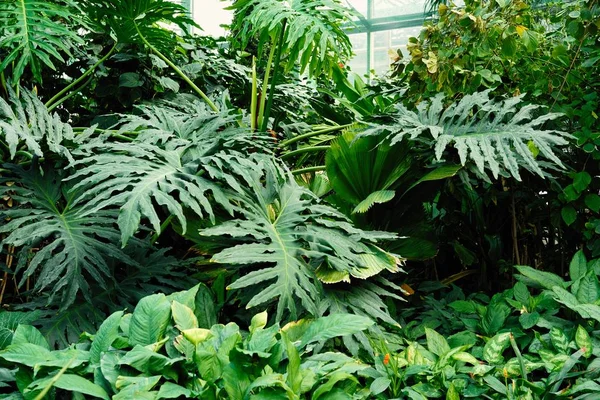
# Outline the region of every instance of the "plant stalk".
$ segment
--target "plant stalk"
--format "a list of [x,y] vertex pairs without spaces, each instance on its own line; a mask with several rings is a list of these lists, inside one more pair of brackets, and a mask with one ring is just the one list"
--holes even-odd
[[218,113],[219,109],[197,85],[186,75],[170,60],[165,56],[144,37],[138,27],[135,23],[136,30],[141,39],[148,48],[153,52],[168,65],[202,98],[209,106],[214,112]]
[[278,46],[276,36],[273,36],[271,47],[267,63],[267,65],[264,77],[262,84],[260,102],[258,114],[258,124],[262,129],[264,116],[265,108],[265,104],[267,97],[268,85],[270,77],[274,55],[275,55],[275,51]]
[[[98,60],[94,65],[84,72],[81,76],[66,87],[45,103],[45,107],[49,107],[59,100],[58,99],[74,87],[78,85],[82,81],[89,75],[102,63],[110,57],[115,51],[117,46],[117,42],[115,42],[112,47],[107,54]],[[82,89],[86,85],[82,85],[78,90],[78,91]],[[63,99],[61,102],[65,100]]]
[[254,132],[256,131],[257,123],[257,80],[256,63],[256,59],[253,55],[252,64],[252,80],[251,103],[250,111],[251,125],[251,131]]
[[331,147],[327,145],[322,145],[324,146],[315,146],[305,147],[286,153],[281,155],[280,158],[284,159],[292,157],[300,154],[317,152],[326,151]]
[[351,127],[353,123],[350,124],[335,126],[316,131],[309,132],[281,142],[278,147],[281,148],[285,147],[302,140],[307,139],[311,137],[319,135],[333,132]]
[[48,106],[46,104],[47,110],[49,113],[65,101],[67,100],[76,94],[92,82],[93,78],[94,77],[90,77],[85,83],[75,90],[71,92],[67,95],[61,98],[57,101]]
[[276,84],[277,76],[280,69],[280,65],[281,57],[283,50],[283,40],[285,36],[285,32],[287,23],[287,19],[284,19],[277,44],[277,51],[273,68],[273,76],[269,93],[269,97],[268,99],[264,117],[261,128],[263,132],[267,130],[268,123],[273,102],[273,100]]
[[320,166],[318,166],[308,167],[292,171],[292,174],[297,175],[305,173],[313,172],[324,171],[326,168],[325,164]]

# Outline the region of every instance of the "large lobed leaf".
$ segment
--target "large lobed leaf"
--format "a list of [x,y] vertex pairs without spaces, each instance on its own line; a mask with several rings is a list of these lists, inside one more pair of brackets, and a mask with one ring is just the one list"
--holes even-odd
[[63,55],[69,55],[75,45],[83,43],[73,26],[76,25],[76,14],[72,11],[76,8],[71,0],[3,0],[0,4],[0,51],[6,50],[8,54],[0,61],[0,73],[12,65],[12,84],[18,85],[21,77],[28,65],[37,83],[42,83],[42,69],[43,65],[56,71],[55,61],[65,62]]
[[555,153],[556,147],[567,145],[570,135],[555,129],[542,129],[545,122],[558,118],[561,114],[555,113],[546,113],[536,117],[533,113],[541,108],[535,104],[518,107],[522,101],[523,95],[495,102],[489,90],[469,95],[444,109],[443,102],[443,94],[438,95],[430,101],[421,102],[414,113],[399,103],[393,124],[385,125],[373,125],[358,136],[383,135],[391,140],[392,145],[407,137],[413,140],[428,132],[434,146],[437,159],[442,159],[448,146],[452,144],[457,151],[463,166],[469,161],[474,162],[478,170],[483,174],[485,169],[489,169],[494,177],[510,174],[520,181],[519,169],[522,167],[543,177],[544,173],[542,163],[536,158],[537,152],[559,167],[564,168],[563,164]]
[[[283,169],[270,157],[256,155],[251,157],[234,154],[218,156],[222,162],[206,167],[212,176],[219,179],[226,179],[236,193],[234,210],[238,218],[201,231],[202,236],[230,236],[239,239],[242,244],[224,249],[213,256],[213,261],[226,264],[247,265],[260,264],[259,268],[248,273],[230,285],[230,289],[261,288],[247,304],[248,308],[278,299],[277,319],[282,320],[284,311],[288,310],[293,318],[297,316],[297,301],[311,314],[318,315],[318,302],[322,296],[318,279],[328,283],[350,281],[351,277],[366,278],[385,270],[395,272],[400,271],[397,258],[372,245],[377,240],[395,238],[392,234],[380,232],[367,232],[354,228],[343,215],[331,207],[319,204],[311,192],[297,184],[288,172]],[[238,179],[230,179],[232,174]]]
[[352,54],[351,44],[344,30],[341,25],[350,21],[354,14],[338,0],[236,0],[230,8],[236,11],[232,30],[237,33],[243,49],[253,37],[260,37],[262,42],[271,35],[276,35],[285,23],[285,35],[280,45],[287,51],[288,57],[287,69],[291,69],[300,58],[301,73],[307,69],[312,76],[324,71],[330,73],[339,60],[347,60]]
[[[46,166],[41,173],[37,163],[33,163],[31,169],[27,170],[14,165],[4,165],[11,172],[11,176],[0,179],[0,195],[7,195],[13,198],[19,206],[2,210],[2,219],[9,218],[8,222],[0,225],[0,233],[8,234],[0,244],[1,247],[14,246],[19,250],[17,257],[17,272],[25,268],[21,284],[29,277],[36,274],[35,290],[51,289],[50,302],[56,294],[60,294],[60,303],[63,310],[73,303],[78,292],[82,292],[85,296],[89,296],[89,277],[103,286],[110,275],[108,259],[118,259],[125,263],[136,264],[116,246],[120,235],[114,224],[116,217],[115,211],[101,211],[92,213],[84,209],[76,199],[77,193],[68,191],[61,183],[62,177]],[[11,186],[4,185],[9,181],[17,183]]]

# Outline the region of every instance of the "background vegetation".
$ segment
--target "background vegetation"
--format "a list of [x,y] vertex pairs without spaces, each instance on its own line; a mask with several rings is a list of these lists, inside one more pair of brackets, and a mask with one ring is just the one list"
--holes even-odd
[[16,399],[73,398],[408,398],[594,398],[599,394],[600,246],[599,149],[600,10],[596,0],[539,5],[519,1],[467,2],[463,8],[441,3],[437,15],[408,46],[407,60],[393,60],[389,76],[364,80],[342,67],[353,52],[343,27],[353,16],[338,0],[237,0],[230,37],[217,40],[188,34],[194,23],[181,7],[167,1],[23,0],[0,2],[0,242],[2,277],[0,292],[0,397]]

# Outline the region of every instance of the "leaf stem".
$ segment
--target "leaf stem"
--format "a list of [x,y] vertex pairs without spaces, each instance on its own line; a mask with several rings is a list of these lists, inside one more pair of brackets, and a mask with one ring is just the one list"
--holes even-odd
[[147,40],[142,34],[137,24],[134,22],[135,27],[137,32],[139,36],[146,46],[160,58],[168,65],[202,98],[209,106],[214,112],[218,113],[219,109],[197,85],[186,75],[170,60],[165,56],[155,47],[150,43]]
[[324,146],[317,146],[303,147],[293,151],[291,151],[281,155],[280,158],[285,159],[285,158],[289,158],[300,154],[317,152],[326,151],[331,147],[327,145],[322,145]]
[[252,132],[256,131],[257,123],[257,80],[256,63],[256,59],[253,55],[252,62],[252,79],[251,102],[250,110],[251,126],[251,130]]
[[85,87],[91,83],[94,77],[90,77],[85,83],[75,90],[71,92],[67,95],[61,98],[57,101],[53,103],[49,106],[47,104],[47,111],[50,112],[53,110],[65,101],[72,97],[79,92]]
[[267,65],[264,77],[262,84],[260,102],[258,116],[258,124],[262,130],[265,108],[265,104],[267,97],[267,93],[269,80],[272,67],[272,64],[276,48],[277,48],[276,35],[274,35],[272,39],[271,47],[267,63]]
[[285,147],[302,140],[307,139],[311,137],[319,135],[333,132],[351,127],[354,123],[343,125],[329,127],[324,129],[310,132],[300,135],[296,136],[293,138],[280,142],[278,147],[281,148]]
[[[89,75],[102,63],[110,57],[114,52],[117,46],[117,42],[115,42],[107,54],[98,60],[94,65],[84,72],[81,76],[66,87],[45,103],[46,107],[49,107],[53,104],[58,101],[58,99],[82,81]],[[78,91],[85,87],[85,84],[79,88]],[[65,100],[63,99],[61,102]]]
[[269,93],[269,97],[266,105],[264,120],[263,118],[261,129],[263,132],[267,130],[268,121],[270,116],[276,84],[277,76],[280,69],[280,63],[281,57],[283,50],[283,41],[285,34],[287,19],[284,19],[282,25],[281,29],[277,43],[277,52],[275,57],[275,61],[273,65],[273,76]]
[[325,164],[320,166],[307,167],[305,168],[299,169],[292,171],[292,174],[297,175],[305,173],[321,171],[324,171],[326,168]]

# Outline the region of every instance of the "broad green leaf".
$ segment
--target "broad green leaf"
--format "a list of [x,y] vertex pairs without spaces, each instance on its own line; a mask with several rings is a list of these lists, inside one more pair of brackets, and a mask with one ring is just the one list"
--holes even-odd
[[182,396],[186,398],[191,398],[192,394],[191,390],[179,385],[175,384],[171,382],[164,382],[160,387],[158,394],[157,399],[176,399]]
[[336,337],[350,335],[360,332],[374,325],[374,321],[366,317],[357,315],[347,314],[335,314],[324,317],[318,318],[311,323],[302,337],[299,347],[304,348],[307,344],[327,340]]
[[108,351],[111,345],[118,336],[119,326],[124,313],[121,310],[112,314],[103,322],[95,336],[90,349],[90,362],[94,364],[99,364],[102,353]]
[[529,329],[536,325],[540,318],[540,314],[536,311],[531,313],[527,312],[524,313],[519,316],[519,321],[523,329]]
[[600,213],[600,196],[597,194],[592,194],[594,193],[590,194],[586,194],[584,201],[587,207],[591,210],[596,213]]
[[591,271],[582,277],[578,283],[578,288],[576,294],[577,300],[582,303],[586,303],[591,304],[596,302],[600,297],[600,284],[597,277],[593,271]]
[[564,353],[568,352],[569,344],[569,339],[561,329],[555,327],[550,330],[550,337],[552,344],[557,351]]
[[496,378],[494,376],[488,375],[483,378],[483,379],[492,389],[501,394],[505,396],[507,395],[507,389],[505,385],[500,381]]
[[585,276],[587,272],[587,261],[585,256],[583,250],[578,250],[575,254],[572,259],[569,266],[569,272],[571,280],[575,281]]
[[446,400],[460,400],[460,396],[458,391],[452,382],[450,385],[446,394]]
[[255,315],[254,316],[251,321],[251,324],[249,328],[250,333],[252,334],[259,329],[263,329],[266,326],[268,318],[268,315],[266,311],[263,312]]
[[457,352],[452,355],[452,358],[456,360],[460,361],[474,365],[479,365],[479,360],[472,355],[472,354],[465,352]]
[[426,327],[425,330],[427,341],[427,346],[428,350],[439,357],[442,357],[446,353],[450,351],[450,348],[445,338],[441,335],[432,329]]
[[405,193],[409,191],[421,183],[429,181],[441,180],[455,176],[463,167],[462,165],[443,165],[429,172],[408,188]]
[[490,336],[496,333],[503,327],[505,322],[507,318],[510,314],[510,309],[507,305],[502,302],[494,302],[487,306],[485,313],[480,323],[482,328],[486,334]]
[[85,395],[108,400],[110,398],[104,389],[100,386],[78,375],[70,374],[62,374],[57,380],[52,376],[34,381],[28,388],[28,390],[40,390],[49,385],[68,391],[81,393]]
[[386,377],[379,377],[375,379],[374,379],[370,386],[370,391],[372,395],[377,395],[387,390],[391,383],[390,379]]
[[502,354],[507,349],[510,344],[510,337],[511,333],[507,332],[503,333],[500,333],[491,338],[485,345],[483,351],[483,359],[492,364],[502,364],[504,361]]
[[178,375],[173,375],[169,367],[176,362],[183,359],[172,359],[142,346],[136,345],[133,349],[126,353],[118,362],[121,365],[128,365],[147,375],[153,375],[162,374],[166,376],[173,376],[175,380]]
[[587,189],[592,180],[592,179],[589,173],[585,171],[583,171],[575,174],[573,181],[573,185],[575,189],[579,192],[582,192]]
[[593,344],[589,334],[588,333],[585,328],[580,325],[579,324],[576,332],[575,341],[577,345],[583,352],[584,357],[588,358],[592,355],[593,349]]
[[573,206],[569,205],[567,205],[561,209],[561,215],[563,220],[567,226],[571,225],[576,221],[577,217],[577,212]]
[[198,328],[198,322],[193,310],[177,301],[172,301],[171,308],[172,316],[177,328],[182,331],[189,329]]
[[39,331],[35,327],[28,325],[19,325],[15,331],[13,335],[11,344],[13,345],[29,343],[40,346],[46,349],[50,350],[50,347],[47,341]]
[[295,393],[299,393],[301,388],[302,382],[302,376],[300,368],[301,361],[300,356],[297,349],[287,336],[287,334],[285,331],[281,331],[281,335],[283,343],[285,347],[288,359],[288,363],[286,371],[286,383],[291,390]]
[[164,294],[155,294],[144,298],[139,302],[132,314],[129,331],[129,341],[132,346],[138,345],[146,346],[160,341],[163,337],[171,318],[171,309],[170,304]]
[[526,266],[515,266],[519,272],[519,273],[537,283],[542,287],[547,289],[551,289],[556,286],[561,288],[565,288],[566,284],[564,280],[557,275],[552,273],[539,270]]
[[6,361],[25,365],[29,367],[33,367],[37,364],[48,361],[52,361],[57,359],[56,355],[46,348],[35,344],[25,343],[10,345],[7,348],[0,352],[0,357]]
[[251,382],[247,373],[236,363],[229,363],[224,369],[222,376],[224,388],[230,399],[243,399]]
[[530,294],[528,289],[526,285],[521,282],[517,282],[513,288],[513,294],[515,299],[523,305],[527,307],[529,306]]

